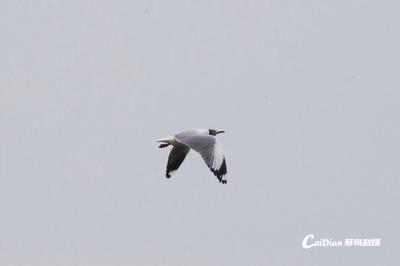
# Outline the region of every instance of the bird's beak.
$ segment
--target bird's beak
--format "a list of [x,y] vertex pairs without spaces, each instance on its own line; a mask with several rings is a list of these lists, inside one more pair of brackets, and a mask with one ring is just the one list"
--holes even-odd
[[225,133],[225,131],[223,130],[219,131],[217,131],[216,134]]

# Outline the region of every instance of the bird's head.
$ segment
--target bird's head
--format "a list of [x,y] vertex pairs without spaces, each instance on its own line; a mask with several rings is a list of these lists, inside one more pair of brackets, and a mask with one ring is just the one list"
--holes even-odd
[[216,136],[216,135],[221,133],[225,133],[225,131],[221,130],[209,129],[209,135],[211,135]]

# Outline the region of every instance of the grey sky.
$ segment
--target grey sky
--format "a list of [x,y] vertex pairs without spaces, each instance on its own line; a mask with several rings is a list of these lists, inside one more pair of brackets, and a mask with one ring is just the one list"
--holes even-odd
[[[400,46],[398,1],[104,1],[1,1],[0,9],[0,265],[289,265],[398,265],[400,261],[399,249],[399,134],[399,88]],[[221,185],[194,151],[189,154],[182,166],[169,181],[164,176],[168,151],[158,149],[154,140],[191,128],[219,128],[227,131],[219,138],[227,156],[228,186]],[[332,248],[303,250],[300,243],[309,232],[320,238],[382,238],[382,248]]]

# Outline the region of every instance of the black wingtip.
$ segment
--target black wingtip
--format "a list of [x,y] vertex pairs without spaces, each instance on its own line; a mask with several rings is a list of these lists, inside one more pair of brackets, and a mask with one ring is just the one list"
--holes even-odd
[[227,180],[226,179],[218,178],[219,182],[223,184],[227,184]]
[[227,180],[222,178],[227,172],[227,170],[225,158],[224,157],[221,167],[217,170],[215,170],[211,168],[210,169],[213,173],[218,179],[220,183],[225,184],[227,184]]

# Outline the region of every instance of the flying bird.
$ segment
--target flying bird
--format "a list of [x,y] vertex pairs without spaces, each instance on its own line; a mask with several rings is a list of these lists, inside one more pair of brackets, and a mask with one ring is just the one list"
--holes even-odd
[[164,148],[170,145],[173,146],[168,158],[166,170],[166,177],[170,178],[173,173],[178,169],[191,149],[197,151],[202,157],[209,168],[222,184],[226,184],[227,180],[222,178],[227,172],[226,161],[223,152],[216,135],[222,133],[226,132],[222,130],[208,129],[192,129],[177,134],[173,136],[157,140],[157,142],[161,142],[158,148]]

